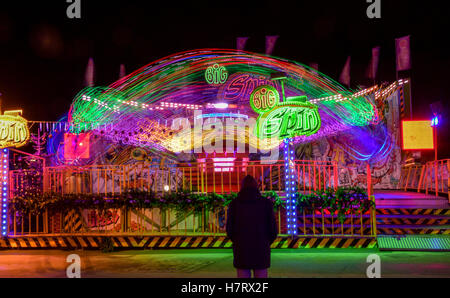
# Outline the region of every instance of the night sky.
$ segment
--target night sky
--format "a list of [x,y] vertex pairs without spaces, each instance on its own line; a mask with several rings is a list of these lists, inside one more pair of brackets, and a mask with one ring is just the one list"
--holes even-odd
[[[413,115],[415,119],[431,119],[430,103],[441,99],[447,111],[450,92],[448,74],[450,67],[450,46],[449,37],[450,21],[445,1],[433,1],[381,0],[382,19],[368,19],[366,15],[367,0],[337,1],[247,1],[179,1],[160,1],[124,1],[81,0],[82,19],[69,19],[66,15],[67,4],[65,0],[48,0],[44,1],[7,1],[14,4],[0,3],[0,92],[2,96],[4,109],[22,108],[27,120],[56,120],[68,111],[72,99],[83,86],[86,67],[89,57],[93,57],[95,64],[95,85],[108,85],[117,80],[121,63],[125,64],[128,73],[159,58],[181,51],[202,48],[235,48],[237,36],[249,36],[246,50],[264,54],[265,44],[265,35],[280,35],[272,55],[295,60],[302,63],[318,62],[320,71],[337,80],[348,55],[352,56],[351,77],[354,88],[359,84],[367,84],[364,74],[370,59],[372,46],[382,46],[378,76],[378,82],[395,80],[395,38],[411,34]],[[441,157],[448,157],[448,122],[444,118],[439,134],[441,145]]]

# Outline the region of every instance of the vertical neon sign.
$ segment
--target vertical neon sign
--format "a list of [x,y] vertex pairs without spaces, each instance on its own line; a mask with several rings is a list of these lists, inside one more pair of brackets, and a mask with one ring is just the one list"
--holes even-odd
[[2,192],[1,209],[1,236],[6,237],[8,233],[7,229],[8,225],[8,207],[9,181],[9,149],[5,148],[1,150],[1,154],[0,161],[2,174],[1,185],[2,189],[1,194]]

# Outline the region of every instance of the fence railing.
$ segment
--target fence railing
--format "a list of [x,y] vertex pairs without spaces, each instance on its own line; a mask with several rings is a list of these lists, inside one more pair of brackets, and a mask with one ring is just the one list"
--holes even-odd
[[428,162],[424,165],[409,165],[402,167],[400,183],[400,188],[404,190],[410,190],[423,191],[427,194],[431,193],[437,196],[446,194],[450,201],[450,159],[443,159],[445,160],[432,161]]
[[[167,191],[188,190],[193,192],[206,193],[212,192],[221,193],[238,192],[240,188],[240,182],[245,175],[250,174],[259,182],[261,191],[273,191],[282,192],[284,188],[284,161],[263,162],[257,161],[240,161],[231,163],[226,161],[216,161],[200,163],[184,163],[174,164],[162,167],[158,164],[143,163],[139,164],[114,166],[106,165],[75,167],[66,166],[62,167],[48,167],[44,169],[44,191],[59,193],[121,193],[129,189],[151,190],[157,192]],[[337,164],[329,162],[296,160],[295,167],[297,178],[297,189],[309,192],[326,188],[336,188],[338,184]]]
[[365,212],[361,212],[360,210],[350,210],[343,220],[340,220],[337,213],[326,209],[317,208],[310,210],[301,210],[297,220],[298,234],[300,236],[337,236],[352,237],[357,236],[372,237],[376,237],[377,232],[376,227],[375,207]]

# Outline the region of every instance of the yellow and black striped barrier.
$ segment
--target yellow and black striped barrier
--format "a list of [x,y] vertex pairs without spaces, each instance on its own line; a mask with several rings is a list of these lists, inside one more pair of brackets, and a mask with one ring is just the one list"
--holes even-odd
[[[213,248],[232,248],[232,242],[226,236],[84,236],[77,236],[71,235],[69,236],[20,236],[4,238],[0,238],[0,249],[102,249],[105,238],[109,238],[115,249],[154,249]],[[371,237],[300,237],[296,238],[286,237],[278,237],[272,245],[272,248],[292,248],[296,249],[307,248],[373,248],[377,247],[376,239]]]

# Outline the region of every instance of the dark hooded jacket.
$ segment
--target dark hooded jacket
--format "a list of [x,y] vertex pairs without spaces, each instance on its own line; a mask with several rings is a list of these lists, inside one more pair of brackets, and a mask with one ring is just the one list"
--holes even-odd
[[262,197],[257,188],[247,188],[240,191],[237,198],[231,202],[228,210],[226,228],[227,234],[233,244],[233,250],[234,258],[233,263],[235,268],[244,269],[265,269],[270,267],[270,246],[277,237],[277,228],[273,209],[273,205],[271,201]]

